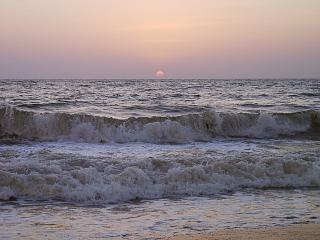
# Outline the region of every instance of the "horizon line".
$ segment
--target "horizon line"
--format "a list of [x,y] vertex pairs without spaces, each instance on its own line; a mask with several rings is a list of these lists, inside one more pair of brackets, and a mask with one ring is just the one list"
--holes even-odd
[[256,78],[252,77],[246,78],[191,78],[193,77],[187,78],[158,78],[152,77],[154,78],[0,78],[0,80],[320,80],[320,77],[267,77],[263,78],[263,77]]

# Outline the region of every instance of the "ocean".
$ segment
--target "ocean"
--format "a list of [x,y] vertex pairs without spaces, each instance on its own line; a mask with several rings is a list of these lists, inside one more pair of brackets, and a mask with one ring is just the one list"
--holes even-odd
[[58,80],[25,80],[0,80],[0,239],[90,239],[155,239],[181,233],[209,232],[220,229],[246,227],[279,226],[297,223],[320,223],[320,79],[242,79],[236,80],[220,79],[174,79],[82,80],[78,79]]

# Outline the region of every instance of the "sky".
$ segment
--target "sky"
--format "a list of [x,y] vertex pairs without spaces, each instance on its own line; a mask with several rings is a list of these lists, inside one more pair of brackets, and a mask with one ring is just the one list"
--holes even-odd
[[0,78],[152,78],[156,77],[177,78],[320,78],[320,0],[89,0],[0,0]]

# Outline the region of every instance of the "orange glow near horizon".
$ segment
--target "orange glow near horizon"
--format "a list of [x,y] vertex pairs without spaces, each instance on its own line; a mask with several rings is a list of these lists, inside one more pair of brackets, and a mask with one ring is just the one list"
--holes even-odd
[[165,76],[165,72],[162,70],[158,70],[158,72],[157,70],[155,74],[156,76],[157,77],[164,77]]
[[[241,76],[250,73],[263,76],[273,72],[280,75],[294,74],[295,65],[300,64],[295,58],[309,59],[319,62],[320,56],[318,45],[320,41],[320,1],[311,0],[306,3],[302,1],[276,0],[265,1],[245,0],[216,1],[206,0],[169,0],[157,1],[143,0],[131,1],[127,0],[121,1],[111,0],[107,1],[95,0],[91,1],[79,0],[36,0],[22,1],[2,0],[0,4],[0,27],[1,35],[0,50],[2,54],[0,62],[3,62],[2,73],[13,74],[21,69],[26,69],[23,73],[34,72],[40,68],[44,75],[52,76],[56,73],[63,75],[80,75],[90,76],[96,74],[103,76],[148,76],[147,72],[159,66],[170,67],[174,76],[193,75],[218,77],[226,76],[230,73]],[[314,75],[320,72],[311,63],[309,68]],[[281,62],[287,63],[281,71],[278,67]],[[12,66],[11,62],[16,62],[17,70]],[[273,67],[268,62],[274,63]]]

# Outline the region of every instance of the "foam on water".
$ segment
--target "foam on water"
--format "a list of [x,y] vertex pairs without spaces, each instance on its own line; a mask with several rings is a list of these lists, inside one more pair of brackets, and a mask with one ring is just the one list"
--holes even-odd
[[[7,200],[13,197],[31,199],[48,199],[81,202],[118,202],[136,199],[151,199],[167,197],[209,195],[213,194],[231,192],[243,189],[286,188],[320,187],[320,164],[318,160],[320,149],[317,143],[312,147],[301,144],[284,145],[284,150],[279,151],[276,146],[266,146],[260,142],[256,148],[253,143],[240,145],[235,142],[223,147],[222,144],[212,143],[205,147],[201,144],[195,146],[189,145],[184,145],[179,148],[167,148],[160,145],[143,145],[138,147],[133,145],[129,149],[121,145],[114,145],[112,149],[102,149],[103,145],[90,151],[84,150],[85,155],[73,152],[69,149],[61,150],[62,143],[53,149],[41,145],[37,150],[27,145],[22,145],[20,150],[16,147],[1,147],[0,178],[0,199]],[[94,145],[88,145],[87,149],[94,148]],[[137,147],[135,151],[130,150]]]
[[138,142],[161,143],[183,143],[195,141],[209,141],[216,137],[222,136],[227,137],[273,138],[298,135],[307,138],[320,138],[320,112],[312,110],[292,113],[262,113],[258,114],[240,113],[220,113],[213,111],[209,111],[197,114],[192,114],[168,117],[145,117],[122,119],[81,114],[59,113],[41,113],[22,110],[11,107],[0,108],[0,136],[3,138],[9,137],[44,140],[68,140],[92,142]]
[[315,79],[287,80],[276,80],[61,80],[0,80],[0,199],[61,200],[79,202],[118,202],[136,199],[144,199],[185,196],[199,196],[230,192],[246,189],[319,187],[320,177],[319,161],[320,151],[320,102],[319,97],[320,81]]
[[165,239],[173,235],[187,234],[210,233],[220,230],[234,228],[257,228],[275,226],[285,226],[291,224],[320,223],[320,208],[319,204],[320,190],[256,190],[209,197],[191,197],[180,199],[168,199],[152,200],[115,204],[88,205],[80,203],[65,203],[61,202],[55,203],[43,201],[38,202],[20,201],[11,204],[0,202],[1,216],[0,239],[42,239],[44,235],[51,240],[68,239],[131,239],[135,240],[146,239]]

